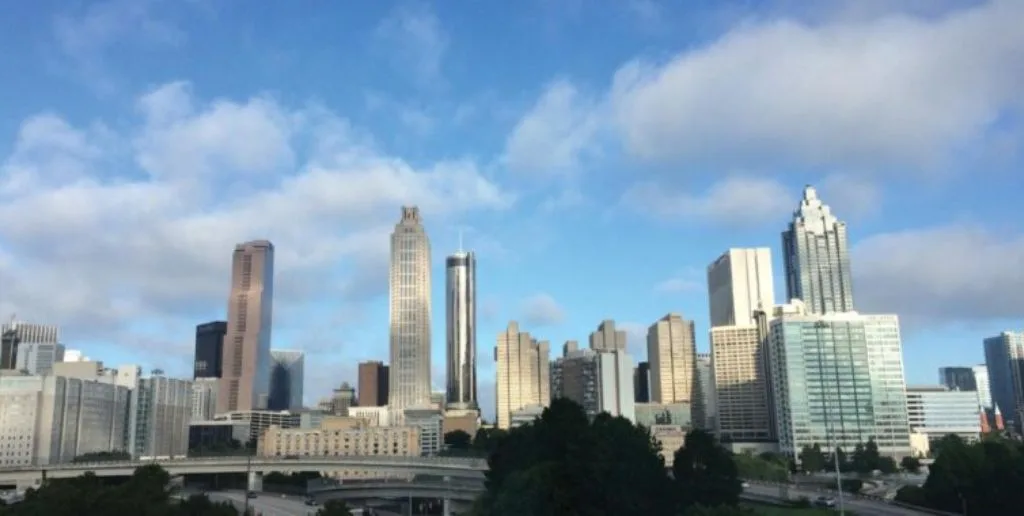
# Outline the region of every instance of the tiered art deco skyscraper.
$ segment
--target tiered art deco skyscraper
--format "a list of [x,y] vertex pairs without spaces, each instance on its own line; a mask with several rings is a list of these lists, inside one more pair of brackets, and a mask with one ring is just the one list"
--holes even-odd
[[853,311],[852,279],[846,225],[835,217],[828,206],[818,198],[816,190],[811,186],[806,186],[801,203],[787,231],[782,234],[782,248],[784,260],[788,299],[801,299],[809,313],[820,314]]
[[271,363],[270,355],[273,297],[274,245],[265,239],[239,244],[234,248],[231,287],[228,310],[228,327],[223,346],[222,376],[218,390],[217,413],[233,411],[266,408],[269,395]]
[[447,258],[446,264],[447,374],[446,398],[447,406],[454,409],[477,409],[476,340],[476,262],[474,252],[460,251]]
[[393,422],[401,422],[406,408],[430,405],[431,389],[431,296],[430,245],[417,207],[402,207],[402,215],[391,236],[390,287],[390,359],[388,404]]

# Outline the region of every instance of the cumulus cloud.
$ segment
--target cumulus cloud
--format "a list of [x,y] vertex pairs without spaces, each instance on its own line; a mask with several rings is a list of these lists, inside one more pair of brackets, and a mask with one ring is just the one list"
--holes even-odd
[[744,23],[707,46],[685,51],[665,63],[631,62],[618,71],[611,96],[617,124],[629,152],[641,158],[654,161],[703,159],[747,164],[770,158],[812,165],[842,164],[931,166],[938,159],[985,133],[1005,109],[1020,108],[1024,89],[1024,68],[1006,65],[1024,60],[1024,32],[1018,30],[1024,7],[1020,2],[996,0],[981,6],[959,10],[941,17],[915,18],[900,14],[812,25],[780,18]]
[[601,117],[596,99],[589,99],[568,81],[560,80],[549,85],[536,103],[518,122],[507,139],[504,161],[509,168],[520,173],[539,175],[562,175],[576,171],[584,154],[593,150],[593,140],[601,124]]
[[318,107],[290,108],[268,96],[202,101],[186,83],[171,83],[155,89],[138,98],[139,117],[129,131],[116,134],[100,126],[77,129],[56,114],[41,114],[23,122],[11,155],[0,164],[0,312],[62,324],[70,341],[100,336],[122,345],[132,344],[140,333],[180,334],[187,344],[192,324],[224,314],[231,252],[236,242],[257,238],[268,238],[277,245],[275,310],[280,320],[297,307],[326,302],[359,302],[386,290],[387,237],[401,203],[419,204],[429,225],[443,223],[465,212],[504,209],[513,199],[468,160],[444,161],[417,167],[374,148],[367,138],[356,138],[345,119]]
[[855,302],[860,311],[897,313],[913,322],[977,321],[1004,318],[1019,318],[1024,301],[1024,236],[1017,234],[1002,234],[978,226],[958,224],[879,234],[857,242],[852,251]]
[[730,176],[714,184],[702,192],[689,192],[669,187],[654,181],[636,183],[623,194],[620,204],[655,218],[672,222],[735,226],[761,225],[767,221],[778,220],[793,208],[794,193],[776,180],[764,178],[740,176]]
[[539,293],[529,297],[522,302],[520,309],[522,322],[529,328],[533,328],[560,324],[565,318],[565,312],[561,305],[551,296],[545,293]]

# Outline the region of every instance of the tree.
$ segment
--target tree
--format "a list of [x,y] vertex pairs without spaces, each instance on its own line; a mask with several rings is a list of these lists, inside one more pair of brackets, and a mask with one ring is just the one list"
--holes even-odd
[[742,485],[738,475],[737,467],[730,453],[716,442],[713,436],[701,430],[693,430],[687,434],[684,446],[675,452],[673,472],[681,509],[696,505],[712,506],[737,504],[742,490]]
[[900,466],[905,472],[916,474],[920,471],[921,463],[919,459],[915,457],[909,456],[905,456],[901,461]]
[[728,506],[717,506],[713,507],[697,506],[692,506],[683,513],[683,516],[756,516],[760,514],[750,509],[744,507]]
[[448,446],[450,449],[461,450],[469,450],[471,446],[472,437],[466,432],[462,430],[455,430],[444,434],[444,444]]
[[827,462],[827,458],[821,449],[820,445],[816,443],[812,446],[805,446],[801,451],[799,455],[800,463],[802,470],[808,472],[818,472],[825,469]]
[[780,459],[770,454],[765,458],[764,454],[757,456],[747,453],[741,453],[733,456],[740,477],[744,479],[774,482],[784,482],[788,480],[789,476],[788,462],[783,458]]
[[572,401],[560,398],[553,401],[536,421],[497,435],[478,434],[473,446],[483,439],[495,438],[486,444],[491,448],[485,482],[486,490],[475,506],[475,514],[496,516],[508,514],[565,516],[599,514],[638,514],[665,516],[672,514],[671,486],[658,450],[658,445],[645,428],[634,425],[626,419],[602,414],[590,422],[582,408]]
[[351,510],[344,500],[337,499],[333,499],[325,502],[321,508],[316,512],[316,516],[352,516]]

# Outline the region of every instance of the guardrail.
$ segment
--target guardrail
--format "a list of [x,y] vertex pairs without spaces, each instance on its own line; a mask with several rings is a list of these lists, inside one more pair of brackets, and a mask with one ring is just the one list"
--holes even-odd
[[261,465],[271,464],[276,465],[301,464],[305,462],[342,462],[352,464],[381,465],[448,466],[484,471],[488,468],[486,459],[459,457],[442,457],[367,456],[328,455],[330,456],[304,456],[293,458],[276,457],[246,456],[188,458],[174,458],[154,460],[108,461],[65,463],[42,466],[16,466],[0,467],[0,473],[33,472],[39,471],[78,470],[86,471],[100,469],[134,468],[152,464],[169,465],[218,465],[250,463]]

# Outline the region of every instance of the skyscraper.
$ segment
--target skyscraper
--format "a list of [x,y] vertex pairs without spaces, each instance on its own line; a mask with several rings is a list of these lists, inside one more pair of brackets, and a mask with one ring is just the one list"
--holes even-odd
[[773,278],[770,248],[734,248],[726,251],[708,267],[707,272],[710,318],[711,326],[751,326],[755,324],[753,313],[757,310],[771,311],[774,304]]
[[627,343],[627,336],[625,331],[616,329],[615,324],[613,320],[604,320],[598,326],[597,330],[590,334],[589,339],[590,349],[597,351],[625,351]]
[[634,372],[631,358],[624,350],[598,351],[591,349],[566,351],[562,357],[551,363],[551,393],[553,397],[561,397],[573,400],[582,406],[587,415],[592,418],[603,412],[635,421],[635,399]]
[[268,405],[269,410],[297,410],[303,407],[304,363],[304,352],[295,350],[271,350],[272,365]]
[[447,377],[446,400],[448,407],[456,409],[477,409],[476,344],[476,260],[473,252],[464,252],[460,251],[446,258],[446,287]]
[[358,405],[362,407],[375,407],[388,405],[389,377],[389,367],[379,361],[369,361],[358,364]]
[[857,444],[874,439],[883,455],[902,456],[910,454],[906,392],[898,318],[894,315],[862,315],[854,313],[810,314],[800,300],[776,307],[769,331],[769,364],[775,410],[779,450],[795,460],[803,447],[818,444],[824,451],[840,446],[849,454]]
[[693,321],[684,320],[680,314],[669,313],[649,327],[647,335],[647,349],[650,372],[650,400],[655,403],[692,403],[695,390],[700,389],[697,385],[696,366],[696,351]]
[[719,438],[736,452],[750,448],[743,443],[764,443],[774,439],[775,426],[772,418],[767,364],[766,333],[759,325],[755,313],[770,312],[774,304],[774,293],[770,250],[766,248],[730,249],[708,266],[707,274],[711,325],[710,334],[712,367],[707,370],[713,375],[715,422]]
[[[650,367],[648,362],[644,361],[639,363],[634,370],[634,383],[635,401],[639,403],[650,403]],[[568,354],[569,350],[567,349],[564,354]]]
[[809,185],[804,188],[803,198],[787,231],[782,233],[782,244],[788,299],[800,299],[811,313],[849,312],[854,310],[851,271],[846,226],[832,214],[830,208],[819,199],[815,189]]
[[217,413],[234,411],[265,408],[269,397],[271,359],[270,354],[273,296],[274,248],[270,241],[258,240],[236,245],[233,256],[231,287],[228,309],[228,326],[223,348],[221,385],[218,391]]
[[59,344],[59,327],[51,325],[34,324],[17,320],[13,315],[10,322],[0,325],[0,369],[16,369],[18,361],[18,348],[30,343],[49,344]]
[[1024,429],[1024,332],[1002,332],[1000,335],[984,339],[984,350],[989,379],[991,397],[995,407],[999,409],[1006,420],[1007,426],[1011,426],[1020,432]]
[[977,389],[979,404],[983,409],[990,411],[993,409],[993,402],[990,387],[990,383],[988,370],[985,364],[972,366],[972,370],[975,376],[975,382]]
[[950,390],[963,391],[976,391],[978,387],[976,381],[974,370],[970,367],[941,367],[939,370],[939,384]]
[[227,332],[227,321],[214,321],[197,325],[195,339],[194,372],[194,378],[220,378],[222,374],[222,365],[225,336]]
[[528,407],[547,407],[551,401],[550,382],[549,344],[546,340],[539,342],[528,333],[521,331],[517,322],[511,321],[504,332],[498,335],[495,350],[495,358],[497,373],[496,391],[497,419],[498,428],[507,429],[511,426],[513,413]]
[[404,206],[401,211],[401,219],[396,225],[391,237],[390,281],[390,361],[388,402],[393,422],[401,423],[405,409],[420,406],[429,406],[431,391],[430,379],[431,373],[431,298],[430,245],[417,207]]

